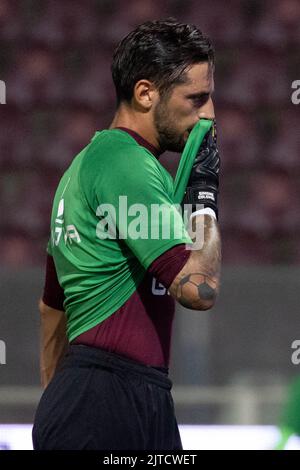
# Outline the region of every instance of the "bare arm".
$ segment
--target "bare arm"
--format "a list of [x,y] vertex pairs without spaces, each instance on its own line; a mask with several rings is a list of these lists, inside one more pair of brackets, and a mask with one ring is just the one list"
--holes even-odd
[[211,308],[214,304],[219,290],[220,278],[221,250],[221,243],[219,230],[217,221],[212,217],[208,215],[199,215],[193,218],[193,229],[194,233],[202,229],[204,223],[204,241],[201,249],[192,250],[189,258],[185,265],[173,281],[169,289],[170,294],[182,305],[187,308],[197,310],[206,310]]
[[42,386],[45,388],[49,383],[53,376],[55,371],[66,351],[68,346],[68,342],[66,334],[66,319],[64,311],[58,310],[48,306],[41,299],[39,303],[39,308],[41,316],[41,339],[40,362],[40,369]]

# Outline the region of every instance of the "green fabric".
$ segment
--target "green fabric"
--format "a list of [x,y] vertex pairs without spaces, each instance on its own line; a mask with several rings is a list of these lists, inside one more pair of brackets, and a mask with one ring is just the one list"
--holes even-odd
[[296,377],[290,385],[288,389],[288,393],[286,403],[283,410],[281,420],[280,422],[281,426],[289,429],[295,434],[300,435],[300,377]]
[[174,203],[181,203],[183,199],[188,181],[191,172],[192,166],[194,161],[198,150],[202,142],[204,137],[211,127],[214,121],[205,119],[200,119],[198,123],[194,127],[191,132],[187,141],[182,155],[180,161],[176,175],[174,185]]
[[274,449],[275,450],[284,450],[291,436],[295,434],[294,433],[292,429],[285,427],[283,427],[279,429],[280,433],[280,437]]
[[294,435],[300,436],[300,377],[295,377],[287,389],[287,394],[286,398],[285,403],[282,410],[279,424],[280,438],[276,445],[275,449],[280,450],[284,449],[290,437]]
[[[174,184],[171,176],[151,153],[139,144],[125,131],[113,129],[96,133],[89,145],[79,153],[61,179],[55,195],[51,219],[51,240],[48,246],[48,252],[53,256],[59,281],[64,290],[65,296],[64,308],[67,316],[67,333],[70,341],[80,334],[98,324],[120,308],[133,293],[143,279],[146,270],[157,257],[177,244],[192,243],[184,227],[181,215],[174,206]],[[107,215],[116,220],[117,236],[124,235],[125,229],[136,226],[138,214],[134,213],[134,204],[139,203],[149,210],[146,218],[150,230],[151,206],[164,204],[165,211],[174,223],[170,223],[170,233],[166,235],[161,217],[154,218],[155,222],[152,226],[154,236],[146,238],[135,238],[129,231],[127,239],[101,238],[107,227]],[[119,196],[127,196],[127,205],[133,209],[132,215],[119,206]],[[110,204],[106,212],[103,204]]]

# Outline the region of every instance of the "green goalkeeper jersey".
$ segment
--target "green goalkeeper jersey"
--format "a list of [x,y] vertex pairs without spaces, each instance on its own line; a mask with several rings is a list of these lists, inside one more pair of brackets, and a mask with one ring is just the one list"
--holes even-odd
[[97,132],[90,143],[75,158],[61,179],[55,195],[51,219],[51,239],[48,245],[48,252],[53,256],[60,285],[64,288],[65,299],[64,306],[68,321],[67,331],[70,342],[76,337],[104,320],[122,306],[138,287],[151,263],[160,255],[177,244],[192,243],[185,229],[181,215],[174,203],[174,184],[172,178],[150,151],[140,145],[126,131],[116,129]]

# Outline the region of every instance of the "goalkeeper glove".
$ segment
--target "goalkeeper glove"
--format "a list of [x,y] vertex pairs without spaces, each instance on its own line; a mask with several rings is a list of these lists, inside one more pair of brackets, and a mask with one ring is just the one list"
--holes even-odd
[[212,208],[218,219],[218,201],[219,179],[220,159],[217,144],[217,139],[216,124],[214,119],[212,126],[205,136],[200,146],[193,164],[186,190],[183,203],[192,205],[192,212],[196,211],[197,209],[196,205],[201,205],[205,208]]

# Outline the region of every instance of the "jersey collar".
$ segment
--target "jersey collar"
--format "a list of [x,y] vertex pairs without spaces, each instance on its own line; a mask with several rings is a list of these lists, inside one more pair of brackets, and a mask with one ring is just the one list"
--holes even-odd
[[136,132],[131,129],[124,127],[116,127],[116,129],[118,129],[122,130],[126,132],[132,137],[135,139],[138,144],[146,148],[147,149],[158,159],[162,153],[161,151],[151,144]]

